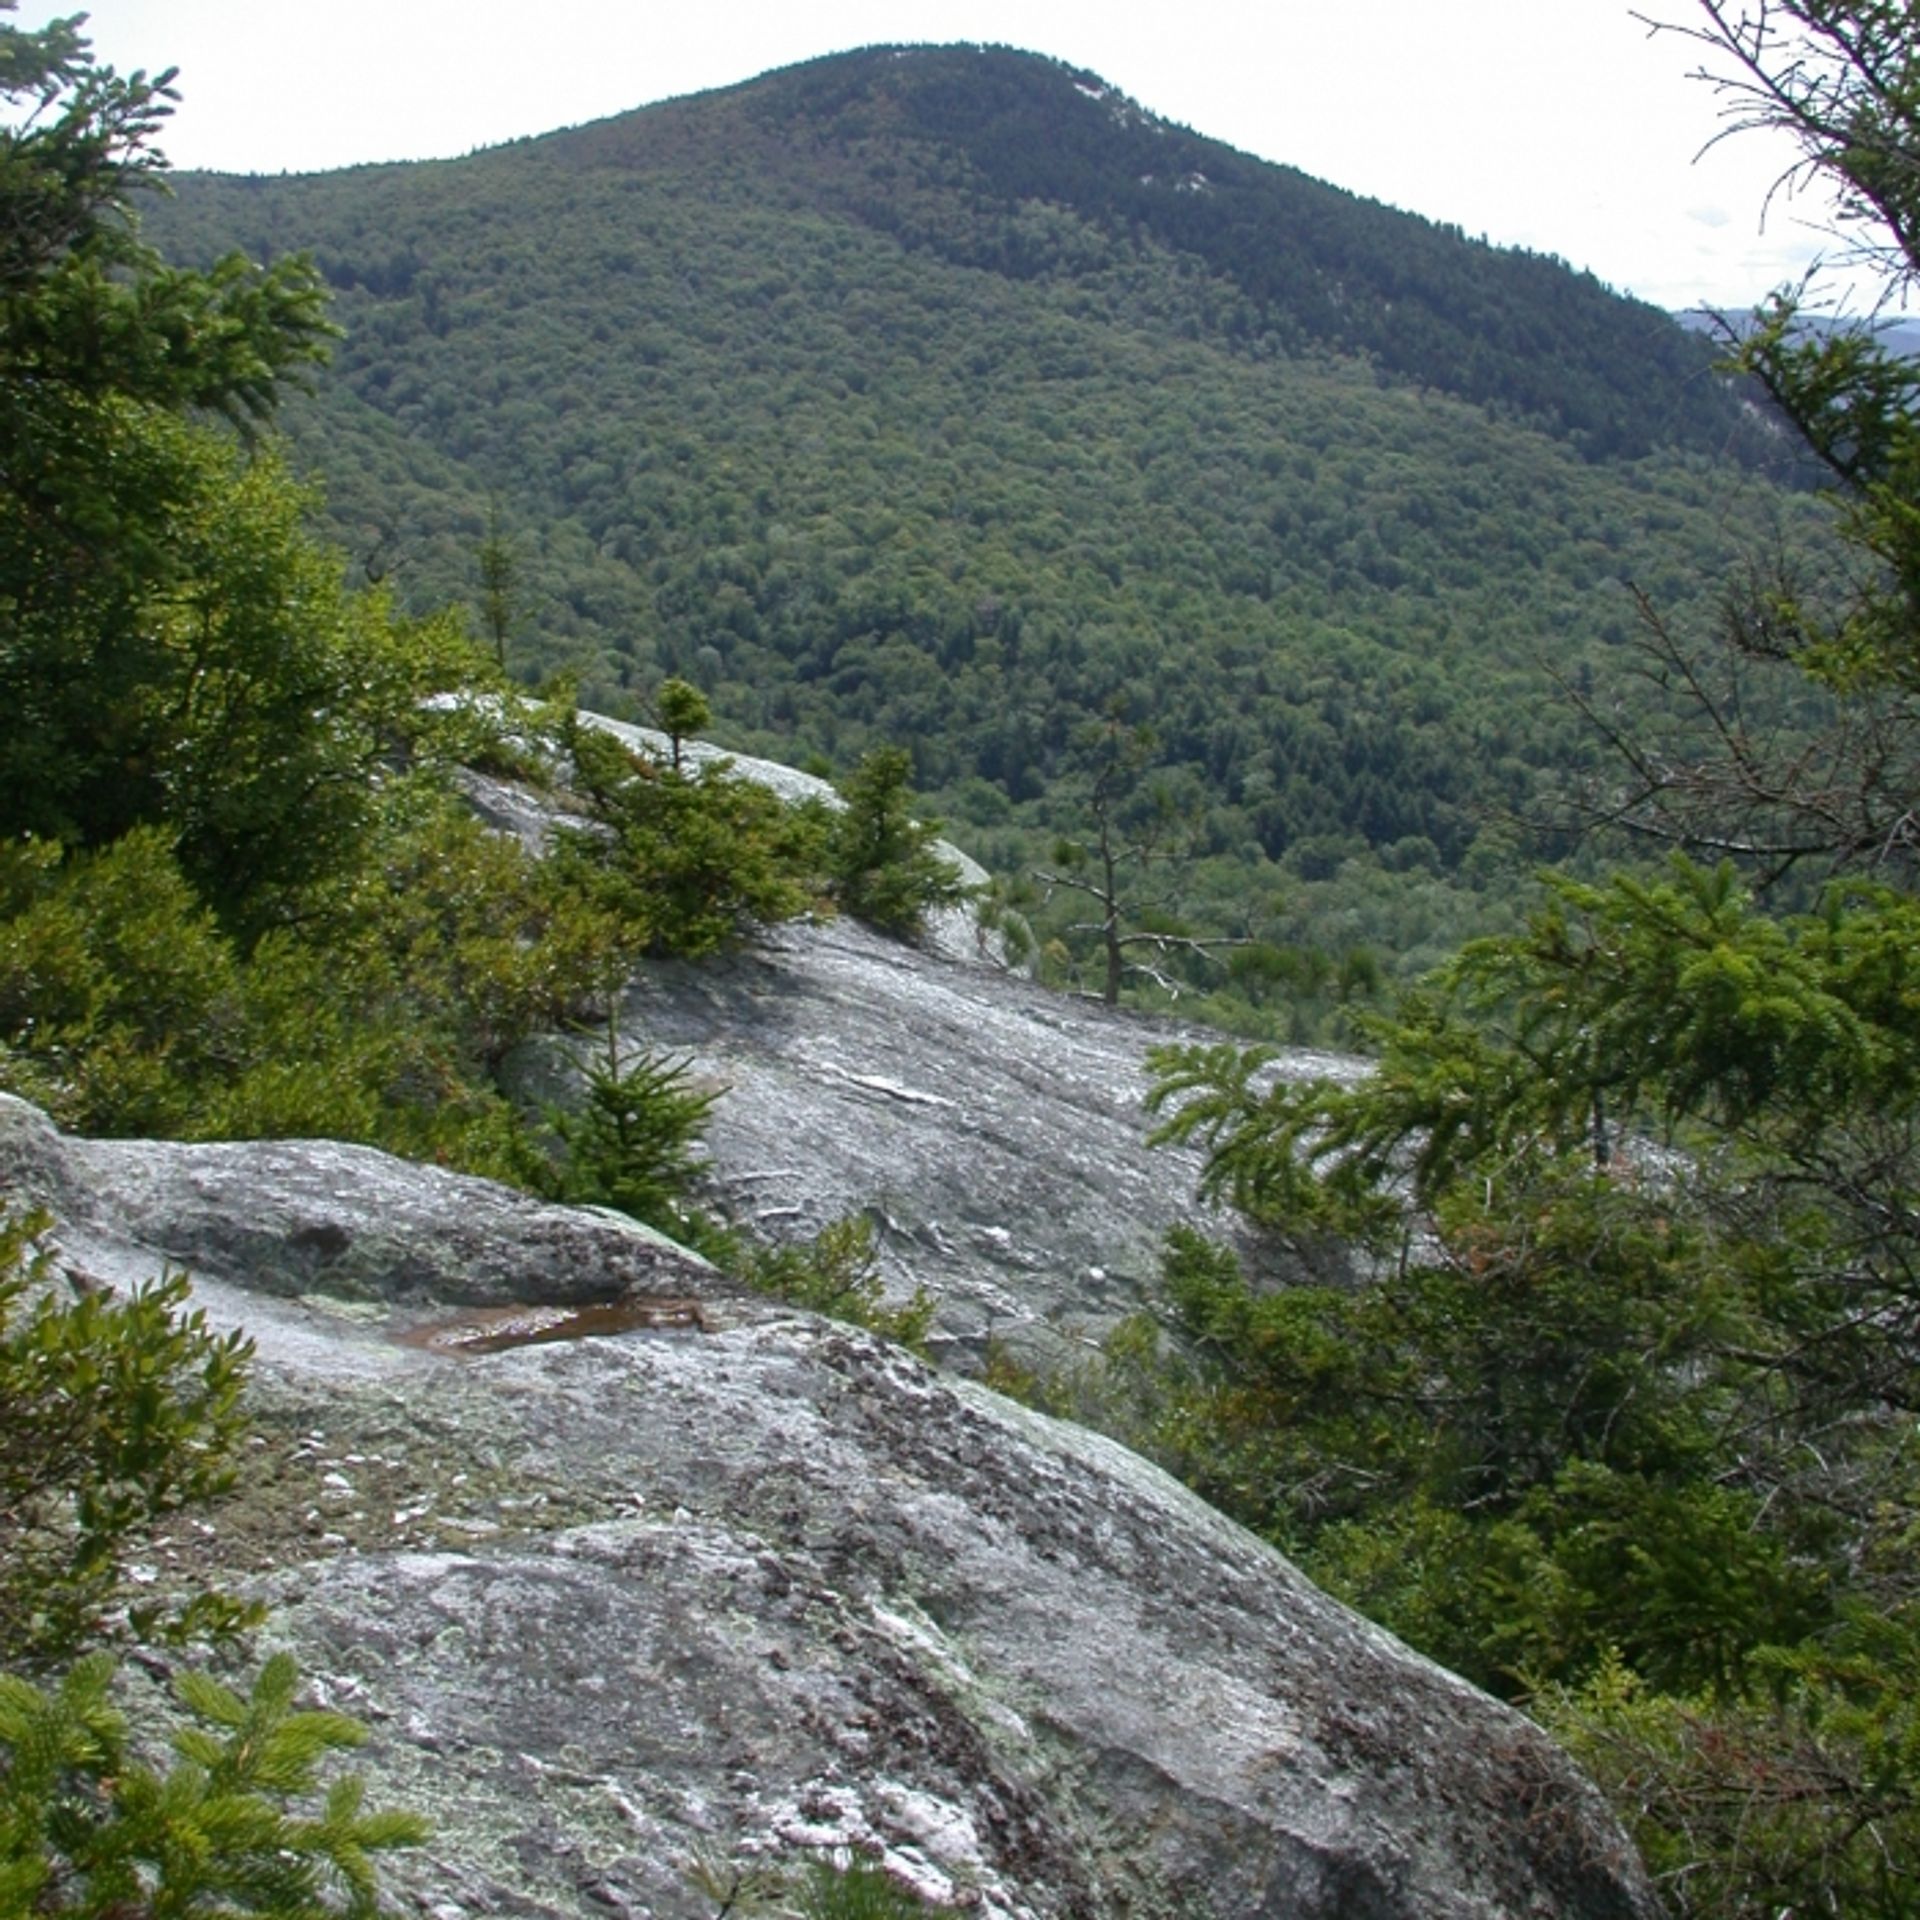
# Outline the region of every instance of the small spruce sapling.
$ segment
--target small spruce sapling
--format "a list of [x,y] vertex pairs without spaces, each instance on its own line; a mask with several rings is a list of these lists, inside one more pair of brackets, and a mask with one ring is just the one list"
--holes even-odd
[[556,1197],[572,1203],[610,1206],[683,1242],[700,1239],[704,1224],[696,1211],[683,1203],[704,1164],[697,1151],[702,1131],[722,1089],[693,1086],[690,1061],[651,1051],[621,1059],[617,1027],[609,1024],[602,1058],[584,1063],[584,1101],[578,1112],[554,1111],[551,1122],[567,1153],[556,1179]]
[[497,665],[504,674],[507,664],[507,642],[518,604],[519,566],[511,538],[505,531],[498,498],[489,501],[486,535],[478,551],[478,568],[481,582],[483,623],[494,650]]
[[671,770],[677,775],[683,773],[684,743],[704,732],[711,723],[711,705],[697,687],[680,678],[670,678],[662,684],[656,705],[656,717],[660,728],[669,738]]
[[906,939],[921,934],[929,912],[963,903],[973,890],[936,847],[942,822],[913,816],[910,755],[900,747],[885,747],[869,753],[839,788],[845,807],[834,817],[828,830],[827,863],[835,900],[846,913],[884,932]]
[[359,1723],[338,1713],[295,1709],[296,1670],[284,1653],[268,1660],[246,1699],[202,1673],[181,1675],[176,1691],[187,1716],[171,1737],[176,1759],[163,1775],[144,1762],[129,1743],[126,1721],[108,1698],[115,1662],[99,1651],[80,1659],[50,1691],[0,1673],[0,1913],[63,1920],[120,1920],[133,1915],[254,1914],[290,1920],[373,1920],[381,1911],[374,1855],[423,1842],[427,1824],[412,1812],[368,1810],[363,1780],[353,1774],[321,1782],[322,1763],[365,1738]]

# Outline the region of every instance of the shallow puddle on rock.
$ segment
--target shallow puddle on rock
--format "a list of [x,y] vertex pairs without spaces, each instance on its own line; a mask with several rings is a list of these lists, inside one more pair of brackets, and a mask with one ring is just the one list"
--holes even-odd
[[701,1302],[684,1298],[634,1298],[585,1306],[533,1305],[475,1309],[455,1319],[412,1328],[397,1336],[399,1344],[449,1353],[484,1354],[517,1347],[625,1333],[638,1330],[703,1333],[709,1330]]

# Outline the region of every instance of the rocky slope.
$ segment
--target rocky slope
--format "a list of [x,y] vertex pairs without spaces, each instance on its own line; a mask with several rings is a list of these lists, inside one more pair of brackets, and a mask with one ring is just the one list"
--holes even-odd
[[119,1286],[182,1263],[211,1319],[246,1324],[257,1339],[255,1451],[236,1499],[154,1545],[156,1580],[247,1573],[274,1603],[269,1636],[295,1649],[318,1694],[366,1719],[384,1794],[431,1808],[437,1837],[402,1873],[403,1891],[430,1916],[713,1915],[720,1903],[701,1889],[739,1864],[857,1846],[924,1890],[992,1916],[1274,1915],[1275,1920],[1652,1915],[1646,1884],[1592,1792],[1532,1727],[1326,1600],[1274,1554],[1124,1450],[936,1374],[866,1336],[734,1294],[712,1271],[616,1217],[556,1208],[366,1150],[307,1144],[196,1146],[63,1140],[34,1109],[0,1100],[0,1188],[52,1210],[66,1268]]
[[[733,956],[647,965],[629,986],[616,1017],[623,1054],[654,1048],[688,1060],[701,1083],[724,1090],[707,1129],[712,1197],[723,1212],[775,1238],[802,1237],[855,1210],[872,1218],[888,1293],[902,1299],[922,1285],[938,1304],[933,1346],[943,1363],[976,1370],[990,1341],[1043,1369],[1072,1363],[1116,1320],[1152,1301],[1166,1228],[1179,1221],[1231,1236],[1231,1222],[1196,1205],[1197,1155],[1147,1146],[1145,1054],[1153,1044],[1192,1036],[1166,1023],[1044,990],[995,964],[992,942],[963,910],[944,915],[919,947],[880,937],[850,921],[782,927]],[[570,1055],[602,1044],[592,1037],[529,1048],[512,1064],[519,1091],[531,1101],[567,1099]],[[497,786],[478,796],[487,817],[537,843],[553,817],[536,795]],[[736,757],[735,770],[792,798],[836,798],[828,784],[772,762]],[[1351,1074],[1354,1060],[1297,1051],[1279,1063],[1287,1073]],[[586,715],[631,745],[658,753],[665,737]],[[970,880],[985,878],[957,849],[948,851]]]

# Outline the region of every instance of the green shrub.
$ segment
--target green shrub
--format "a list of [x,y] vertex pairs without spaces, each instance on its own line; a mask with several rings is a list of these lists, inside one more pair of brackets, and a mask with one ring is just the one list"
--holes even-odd
[[1909,1920],[1920,1907],[1920,1760],[1920,1639],[1910,1615],[1898,1623],[1854,1618],[1821,1646],[1774,1652],[1749,1687],[1735,1695],[1662,1693],[1617,1659],[1610,1659],[1578,1689],[1550,1689],[1531,1703],[1531,1712],[1565,1745],[1621,1811],[1676,1920],[1767,1914],[1837,1914],[1852,1920]]
[[887,747],[870,752],[839,788],[846,806],[832,817],[827,833],[826,863],[835,901],[844,912],[887,933],[908,939],[922,932],[929,912],[965,902],[972,890],[936,847],[941,823],[934,819],[916,819],[912,811],[911,758],[903,748]]
[[570,734],[578,787],[589,802],[596,826],[560,836],[553,855],[570,882],[624,924],[635,949],[696,960],[737,943],[759,928],[808,913],[819,899],[823,817],[819,809],[788,807],[773,791],[735,776],[726,761],[710,761],[692,770],[633,753],[602,731],[576,724]]
[[955,1910],[931,1903],[894,1879],[878,1863],[856,1856],[843,1864],[828,1860],[809,1860],[797,1869],[756,1860],[749,1864],[700,1853],[689,1864],[688,1879],[698,1893],[715,1903],[714,1920],[837,1920],[934,1920]]
[[584,1102],[579,1112],[552,1111],[549,1121],[565,1152],[543,1185],[564,1202],[611,1206],[674,1238],[762,1292],[808,1310],[868,1329],[922,1353],[936,1305],[922,1289],[903,1305],[888,1305],[878,1271],[872,1224],[864,1215],[844,1216],[807,1241],[775,1246],[746,1229],[717,1219],[689,1202],[703,1163],[696,1150],[708,1116],[722,1092],[692,1085],[691,1062],[648,1051],[622,1064],[611,1028],[604,1060],[587,1066]]
[[737,1238],[730,1265],[758,1290],[805,1309],[870,1330],[923,1355],[937,1303],[921,1288],[904,1305],[888,1305],[878,1270],[872,1223],[865,1215],[854,1214],[832,1222],[808,1241],[779,1246]]
[[930,1905],[871,1861],[856,1859],[843,1868],[820,1862],[811,1864],[802,1879],[793,1908],[802,1920],[923,1920],[948,1910]]
[[183,1674],[176,1689],[187,1718],[171,1735],[175,1759],[164,1775],[147,1764],[129,1742],[126,1721],[108,1699],[115,1663],[98,1651],[78,1661],[50,1691],[0,1673],[0,1913],[56,1920],[130,1920],[130,1916],[262,1915],[294,1920],[370,1920],[381,1911],[374,1855],[423,1841],[426,1823],[409,1812],[367,1810],[363,1782],[352,1774],[321,1782],[320,1763],[365,1738],[359,1723],[337,1713],[294,1710],[295,1668],[285,1654],[267,1661],[246,1700],[202,1673]]
[[0,842],[0,1086],[47,1107],[59,1124],[78,1131],[165,1135],[190,1125],[197,1087],[234,1057],[241,1013],[233,948],[183,876],[165,831],[141,827],[113,846],[62,861],[58,845],[40,840]]
[[649,1051],[623,1062],[619,1056],[616,1031],[610,1027],[604,1059],[587,1063],[582,1105],[577,1112],[554,1110],[549,1118],[565,1154],[549,1186],[555,1197],[571,1203],[611,1206],[687,1244],[698,1244],[708,1225],[685,1202],[703,1164],[696,1151],[708,1115],[721,1092],[692,1086],[689,1062]]
[[126,1562],[134,1540],[159,1517],[218,1495],[245,1427],[239,1403],[252,1346],[241,1335],[214,1336],[198,1313],[183,1313],[187,1283],[172,1277],[119,1300],[34,1247],[38,1220],[0,1220],[0,1649],[0,1915],[50,1920],[128,1920],[135,1915],[373,1916],[380,1910],[372,1854],[421,1840],[425,1828],[412,1814],[367,1811],[358,1778],[319,1779],[320,1763],[363,1738],[359,1725],[337,1714],[294,1711],[295,1669],[285,1655],[267,1661],[246,1700],[200,1672],[180,1676],[172,1763],[163,1776],[146,1762],[109,1697],[116,1661],[97,1641],[121,1627],[146,1640],[233,1635],[257,1613],[216,1592],[167,1603],[142,1602]]
[[245,1612],[215,1595],[176,1610],[141,1603],[125,1572],[130,1542],[159,1516],[215,1496],[227,1486],[244,1421],[238,1405],[252,1344],[240,1335],[216,1336],[199,1312],[183,1313],[188,1283],[174,1275],[120,1299],[92,1286],[73,1298],[49,1251],[32,1247],[39,1221],[17,1218],[0,1223],[0,1644],[13,1664],[63,1658],[105,1630],[110,1611],[128,1604],[135,1632],[176,1636],[233,1629]]
[[320,1136],[349,1139],[525,1182],[534,1156],[512,1111],[492,1085],[491,1068],[518,1037],[582,1009],[624,968],[623,935],[612,918],[510,839],[487,831],[429,776],[389,780],[370,819],[355,865],[306,894],[299,925],[269,930],[243,950],[197,899],[160,828],[139,828],[111,847],[65,857],[48,841],[0,842],[0,1086],[47,1107],[62,1127],[91,1134],[210,1138]]

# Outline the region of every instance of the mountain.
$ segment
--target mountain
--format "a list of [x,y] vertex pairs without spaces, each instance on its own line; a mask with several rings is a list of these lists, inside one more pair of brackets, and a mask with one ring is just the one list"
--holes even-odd
[[[325,471],[332,523],[356,563],[416,604],[474,596],[491,507],[516,573],[510,659],[527,677],[567,667],[595,703],[636,714],[669,672],[706,688],[728,745],[844,765],[880,739],[911,744],[917,775],[994,869],[1021,873],[1084,820],[1086,727],[1108,713],[1153,725],[1163,803],[1193,826],[1181,923],[1335,950],[1382,945],[1414,964],[1501,915],[1527,862],[1507,821],[1599,753],[1561,684],[1656,709],[1663,696],[1630,681],[1637,588],[1679,624],[1705,619],[1751,525],[1791,537],[1808,508],[1765,477],[1778,446],[1763,415],[1710,371],[1710,349],[1670,319],[1548,259],[1498,250],[1158,121],[1094,75],[1000,48],[876,48],[455,161],[279,179],[183,176],[149,232],[180,255],[313,249],[346,330],[332,371],[289,417],[296,457]],[[1031,902],[1043,940],[1071,915]]]

